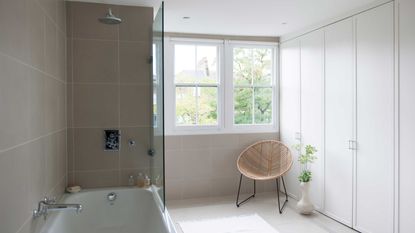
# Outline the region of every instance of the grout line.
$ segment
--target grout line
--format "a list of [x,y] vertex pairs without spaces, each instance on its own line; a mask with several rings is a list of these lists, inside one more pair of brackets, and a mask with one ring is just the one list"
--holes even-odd
[[[44,15],[45,16],[51,21],[52,21],[52,22],[57,29],[62,33],[66,35],[66,32],[60,28],[60,27],[54,19],[47,13],[46,9],[44,9],[40,3],[38,2],[40,1],[35,1],[38,7],[40,8]],[[56,16],[58,19],[58,5],[56,5]],[[65,5],[65,1],[63,1],[64,3]],[[65,7],[66,9],[66,6]]]
[[[46,72],[41,70],[38,68],[24,62],[19,59],[5,53],[1,51],[0,50],[0,55],[4,56],[9,59],[18,63],[21,65],[27,66],[27,67],[37,71],[43,74],[47,77],[53,79],[62,83],[65,84],[65,81],[53,76],[52,74],[46,73]],[[46,54],[45,51],[43,51],[43,54],[46,58]],[[44,46],[46,46],[45,44]],[[45,40],[44,41],[45,43]]]
[[51,132],[35,138],[29,140],[22,143],[20,143],[11,147],[1,150],[0,149],[0,154],[1,154],[8,151],[15,149],[21,146],[23,146],[30,143],[34,142],[38,140],[52,135],[55,134],[59,133],[67,129],[65,128],[61,128],[63,129],[56,130]]
[[[92,41],[109,42],[117,42],[119,44],[120,42],[125,43],[138,43],[147,44],[151,41],[140,40],[142,41],[128,40],[119,40],[119,34],[117,39],[106,39],[94,38],[90,38],[74,37],[72,36],[70,37],[74,40],[81,41]],[[118,35],[119,33],[119,28],[118,30]]]
[[69,127],[72,129],[99,129],[116,128],[145,128],[143,129],[151,128],[151,126],[147,125],[119,125],[119,127],[118,127],[114,125],[112,126],[100,126],[84,127],[81,126],[77,127]]
[[76,85],[112,85],[129,86],[144,86],[146,87],[151,86],[151,83],[132,83],[124,82],[126,83],[114,82],[71,82],[71,84]]

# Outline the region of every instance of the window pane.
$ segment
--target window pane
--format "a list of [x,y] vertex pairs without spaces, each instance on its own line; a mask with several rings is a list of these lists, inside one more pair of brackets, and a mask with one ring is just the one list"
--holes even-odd
[[234,84],[237,85],[251,85],[252,81],[252,73],[253,69],[252,56],[252,49],[244,48],[234,48],[233,51],[233,74]]
[[271,85],[272,69],[272,51],[271,49],[267,49],[263,48],[265,49],[253,49],[253,81],[254,85]]
[[234,123],[237,124],[252,124],[252,107],[253,101],[252,97],[253,93],[252,92],[252,88],[235,88],[234,91]]
[[203,125],[217,125],[217,113],[218,115],[217,108],[218,104],[217,89],[216,87],[199,87],[198,90],[199,100],[198,98],[199,105],[198,116],[199,120],[198,124]]
[[174,63],[175,71],[174,69],[175,78],[175,82],[178,83],[195,83],[196,81],[196,75],[195,71],[196,65],[195,63],[196,59],[196,46],[192,45],[175,45],[175,56]]
[[272,121],[272,88],[255,88],[255,95],[254,93],[255,99],[255,111],[255,123],[258,124],[270,124]]
[[195,125],[196,123],[196,88],[194,87],[176,87],[176,124],[179,125]]
[[197,70],[196,72],[199,84],[200,83],[206,84],[211,83],[217,83],[218,81],[217,68],[218,63],[217,54],[217,50],[218,50],[217,46],[197,46]]

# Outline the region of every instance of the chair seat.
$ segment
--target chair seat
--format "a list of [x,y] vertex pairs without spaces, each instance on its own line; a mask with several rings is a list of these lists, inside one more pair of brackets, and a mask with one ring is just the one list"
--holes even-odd
[[264,140],[256,143],[246,148],[239,156],[237,162],[237,166],[239,171],[245,176],[252,179],[257,180],[268,180],[275,179],[283,175],[288,172],[292,165],[292,156],[289,148],[282,143],[278,141],[272,140]]

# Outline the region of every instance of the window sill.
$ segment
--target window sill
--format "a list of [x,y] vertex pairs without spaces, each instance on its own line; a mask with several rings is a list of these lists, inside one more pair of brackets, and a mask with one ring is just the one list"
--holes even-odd
[[215,128],[205,129],[201,128],[195,129],[179,129],[169,130],[165,132],[166,137],[167,136],[184,135],[199,135],[230,134],[242,134],[247,133],[245,134],[256,133],[277,133],[279,132],[277,128],[273,126],[263,127],[261,126],[260,128],[254,127],[250,128],[245,126],[246,127],[240,128],[236,127],[232,129],[221,129]]

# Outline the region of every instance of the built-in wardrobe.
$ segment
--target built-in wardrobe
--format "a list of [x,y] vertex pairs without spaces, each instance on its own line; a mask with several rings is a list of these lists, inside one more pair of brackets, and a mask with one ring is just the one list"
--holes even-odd
[[[314,176],[311,185],[311,196],[317,210],[361,232],[386,233],[394,232],[395,209],[394,205],[395,183],[395,144],[396,111],[395,82],[394,3],[390,2],[367,10],[300,36],[281,42],[280,77],[280,138],[287,145],[301,144],[305,145],[310,144],[316,147],[318,160],[310,166]],[[293,149],[295,164],[286,179],[289,192],[295,199],[300,197],[297,178],[300,167],[297,161],[298,152]]]

